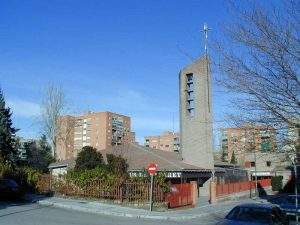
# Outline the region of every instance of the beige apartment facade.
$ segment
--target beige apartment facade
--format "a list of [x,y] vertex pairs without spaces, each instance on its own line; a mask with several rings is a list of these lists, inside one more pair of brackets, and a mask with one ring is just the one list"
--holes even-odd
[[273,152],[276,150],[276,131],[274,128],[262,126],[254,125],[243,125],[245,126],[230,128],[225,128],[221,130],[221,147],[223,153],[226,157],[225,161],[231,162],[234,153],[237,163],[243,166],[246,160],[245,157],[246,153],[250,153],[255,151],[264,153]]
[[179,134],[180,133],[169,132],[171,131],[166,131],[160,135],[154,136],[146,136],[145,139],[145,144],[144,142],[145,147],[147,147],[160,150],[172,152],[178,152],[180,147]]
[[80,151],[85,146],[91,146],[100,151],[110,146],[126,144],[135,142],[135,134],[131,130],[131,119],[130,117],[110,112],[90,112],[79,116],[74,116],[66,115],[59,118],[59,128],[57,132],[57,137],[56,156],[57,160],[63,160],[75,158]]

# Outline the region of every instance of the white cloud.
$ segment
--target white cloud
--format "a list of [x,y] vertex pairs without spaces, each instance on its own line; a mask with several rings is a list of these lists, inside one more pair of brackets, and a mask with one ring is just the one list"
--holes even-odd
[[18,99],[8,99],[7,101],[7,105],[10,107],[13,114],[13,116],[18,117],[26,118],[35,117],[39,115],[40,115],[40,106],[36,103],[24,100]]

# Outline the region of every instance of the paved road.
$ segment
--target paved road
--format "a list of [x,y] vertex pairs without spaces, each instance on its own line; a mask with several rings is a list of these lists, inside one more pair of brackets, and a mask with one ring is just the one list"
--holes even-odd
[[153,220],[133,219],[128,218],[118,217],[103,216],[99,215],[66,210],[56,208],[41,206],[35,203],[26,203],[22,202],[14,203],[0,202],[0,225],[130,225],[134,224],[139,225],[155,225],[159,224],[168,225],[177,225],[181,224],[188,225],[200,225],[204,224],[209,225],[215,224],[223,215],[212,215],[208,217],[195,220],[191,220],[182,222],[164,221]]

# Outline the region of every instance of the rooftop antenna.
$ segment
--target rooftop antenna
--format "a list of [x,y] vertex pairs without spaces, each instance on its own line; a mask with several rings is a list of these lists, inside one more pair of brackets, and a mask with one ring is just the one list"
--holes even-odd
[[210,88],[209,75],[208,77],[209,73],[209,69],[208,54],[208,31],[212,30],[208,27],[207,23],[204,23],[203,29],[204,35],[205,41],[204,39],[205,47],[205,52],[206,64],[207,80],[207,91],[208,97],[207,95],[208,100],[207,98],[209,112],[209,114],[211,110],[210,109]]
[[205,54],[207,58],[208,56],[208,31],[212,30],[208,27],[207,23],[204,23],[203,30],[205,38]]

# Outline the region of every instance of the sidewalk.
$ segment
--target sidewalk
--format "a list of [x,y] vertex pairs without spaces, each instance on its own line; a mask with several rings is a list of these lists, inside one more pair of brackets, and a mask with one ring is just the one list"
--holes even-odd
[[245,200],[237,202],[235,201],[217,204],[212,205],[200,206],[193,208],[177,210],[170,210],[163,212],[152,212],[142,209],[132,208],[118,205],[102,203],[94,201],[81,200],[75,199],[67,199],[55,197],[46,198],[37,200],[38,204],[46,206],[50,206],[67,209],[90,213],[94,213],[104,215],[116,216],[125,217],[135,218],[152,219],[163,220],[180,221],[194,219],[208,216],[212,214],[222,217],[230,210],[236,205],[243,202],[248,202],[252,200]]

